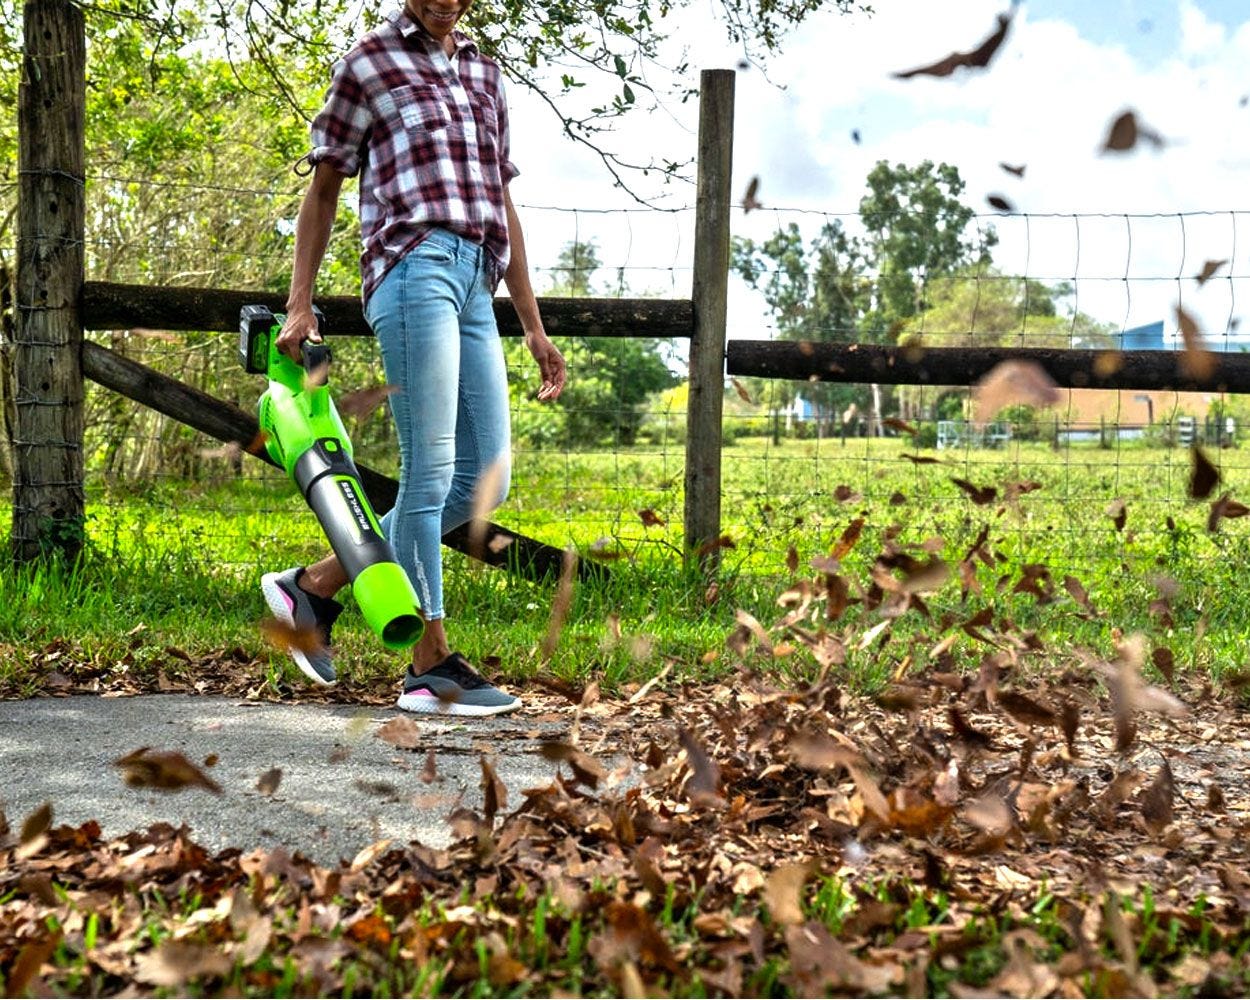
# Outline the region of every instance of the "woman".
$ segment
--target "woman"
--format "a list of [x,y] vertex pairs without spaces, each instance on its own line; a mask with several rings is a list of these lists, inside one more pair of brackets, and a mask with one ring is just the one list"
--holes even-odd
[[[473,0],[408,0],[407,6],[357,42],[337,66],[325,104],[312,124],[311,179],[297,220],[294,267],[279,348],[297,359],[302,341],[320,339],[312,310],[313,285],[329,241],[343,178],[360,173],[363,309],[381,348],[402,460],[397,502],[381,523],[419,596],[428,627],[414,650],[397,707],[408,711],[487,715],[515,710],[521,702],[485,681],[462,655],[451,650],[444,626],[440,536],[470,518],[479,481],[491,484],[494,496],[477,498],[478,505],[496,506],[505,499],[509,483],[510,429],[505,365],[492,307],[494,288],[503,279],[541,374],[540,399],[554,400],[564,388],[565,360],[546,336],[528,273],[522,232],[507,186],[518,171],[509,159],[508,115],[500,71],[456,25]],[[332,596],[349,581],[333,555],[311,566],[264,575],[261,589],[276,617],[295,629],[318,628],[325,644],[315,653],[291,652],[303,672],[319,683],[335,682],[329,632],[342,606]]]

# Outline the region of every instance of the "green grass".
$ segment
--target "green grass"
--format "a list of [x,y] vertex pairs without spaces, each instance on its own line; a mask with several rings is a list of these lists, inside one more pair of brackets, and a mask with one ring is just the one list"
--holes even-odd
[[[1059,898],[1043,889],[1034,896],[956,904],[945,892],[893,877],[860,880],[829,874],[806,886],[801,902],[803,919],[820,924],[859,953],[906,965],[923,959],[925,995],[944,999],[965,988],[991,989],[1010,961],[1013,946],[1030,962],[1056,971],[1083,946],[1075,938],[1086,912],[1117,908],[1134,950],[1131,961],[1167,995],[1242,995],[1248,984],[1244,957],[1250,946],[1250,925],[1223,920],[1200,900],[1185,910],[1158,908],[1149,885],[1132,897]],[[450,995],[472,997],[549,995],[558,990],[585,996],[617,996],[590,943],[610,933],[604,905],[620,897],[620,887],[605,882],[591,891],[585,905],[573,910],[548,889],[536,893],[521,886],[515,892],[471,899],[463,888],[453,899],[429,893],[416,906],[382,901],[333,927],[328,937],[347,946],[347,954],[325,973],[337,996]],[[95,946],[131,927],[128,951],[152,949],[174,936],[198,912],[200,927],[176,936],[212,951],[237,938],[220,909],[206,921],[204,916],[237,889],[228,882],[211,884],[211,895],[165,900],[158,894],[121,890],[110,913],[85,912],[60,884],[53,885],[62,903],[44,918],[48,932],[64,934],[50,957],[46,981],[58,996],[113,993],[121,981],[96,963]],[[743,996],[796,996],[783,927],[774,920],[758,895],[734,897],[727,911],[707,907],[698,894],[681,896],[672,884],[667,898],[650,905],[654,925],[677,960],[670,971],[651,974],[656,987],[677,998],[714,996],[700,973],[721,967],[723,941],[701,929],[697,917],[719,913],[758,922],[762,961],[753,960],[743,948]],[[300,892],[276,893],[263,911],[272,921],[272,938],[262,954],[248,964],[238,960],[224,975],[195,977],[173,992],[159,987],[155,995],[301,996],[322,992],[294,946]],[[1059,974],[1086,996],[1121,995],[1126,960],[1102,917],[1082,962]],[[1186,959],[1207,960],[1219,952],[1229,956],[1201,984],[1175,978]],[[418,937],[430,942],[422,962],[400,952]],[[457,927],[449,911],[470,902],[476,919]],[[870,905],[877,908],[868,920],[849,932],[846,925]],[[257,899],[267,895],[254,879],[237,887]],[[347,909],[351,901],[338,897],[332,902]]]
[[[671,449],[554,455],[518,451],[511,499],[493,518],[550,544],[613,553],[610,582],[579,584],[553,656],[545,663],[539,648],[550,627],[554,583],[530,584],[448,552],[445,573],[449,628],[455,646],[513,681],[541,671],[576,680],[599,676],[610,687],[646,678],[666,666],[685,677],[719,669],[716,658],[742,607],[767,625],[782,615],[776,597],[796,578],[816,579],[809,560],[827,554],[854,519],[865,521],[860,542],[843,560],[843,571],[856,587],[867,586],[873,561],[889,544],[915,551],[928,540],[953,567],[987,526],[994,565],[977,567],[982,592],[962,596],[956,578],[926,600],[932,618],[909,612],[892,627],[893,657],[853,647],[845,671],[861,686],[878,686],[906,651],[920,658],[941,623],[965,618],[985,605],[1039,636],[1059,665],[1077,644],[1106,649],[1113,630],[1146,632],[1153,644],[1173,647],[1179,668],[1219,674],[1240,666],[1250,608],[1241,569],[1250,559],[1245,520],[1226,520],[1215,535],[1206,530],[1208,504],[1185,499],[1188,451],[1146,448],[1057,452],[1037,444],[1000,452],[928,453],[943,464],[913,465],[902,440],[786,441],[745,440],[725,449],[722,527],[735,544],[724,552],[716,593],[681,560],[681,473]],[[291,680],[284,657],[267,652],[255,626],[265,613],[256,581],[267,570],[313,560],[325,550],[317,524],[287,482],[272,476],[196,483],[154,482],[122,491],[94,483],[89,491],[87,547],[77,567],[30,566],[0,575],[0,691],[28,694],[55,661],[29,655],[68,642],[66,657],[91,660],[96,677],[182,670],[169,646],[193,656],[237,649],[257,661],[255,683],[275,689]],[[380,650],[351,601],[335,637],[344,671],[366,684],[395,678],[403,657]],[[951,477],[1003,488],[1011,481],[1042,484],[1013,503],[972,504]],[[1012,591],[1028,565],[1047,566],[1052,601]],[[1079,580],[1099,614],[1084,616],[1063,587],[1067,575]],[[1227,490],[1244,478],[1240,451],[1219,452]],[[853,606],[833,628],[866,629],[880,619]],[[1152,605],[1165,578],[1176,591],[1166,621]],[[1127,502],[1128,524],[1118,532],[1104,510],[1117,497]],[[811,673],[812,665],[797,655],[778,664],[799,674]],[[793,578],[785,565],[791,549],[799,567]],[[642,509],[666,522],[643,524]]]

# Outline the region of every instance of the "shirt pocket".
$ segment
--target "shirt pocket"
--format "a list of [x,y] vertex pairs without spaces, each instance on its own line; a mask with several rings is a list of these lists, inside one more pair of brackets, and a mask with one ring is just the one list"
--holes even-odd
[[409,85],[395,88],[390,93],[396,110],[406,129],[413,132],[429,133],[446,129],[451,119],[444,100],[437,88],[426,85]]
[[488,137],[493,144],[497,139],[498,127],[498,113],[494,97],[489,93],[478,91],[469,91],[468,95],[473,114],[478,130]]

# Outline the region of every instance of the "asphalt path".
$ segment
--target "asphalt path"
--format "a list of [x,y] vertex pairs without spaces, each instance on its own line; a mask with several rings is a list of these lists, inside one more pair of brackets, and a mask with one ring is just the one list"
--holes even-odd
[[[352,859],[363,849],[384,838],[444,847],[452,838],[447,816],[458,805],[480,809],[483,803],[481,758],[485,753],[516,804],[522,789],[549,785],[558,767],[538,754],[540,742],[565,736],[569,719],[516,715],[484,720],[410,716],[388,708],[314,704],[280,704],[191,695],[151,695],[120,698],[81,696],[0,702],[0,804],[13,828],[44,802],[52,803],[54,825],[99,821],[106,838],[162,822],[190,827],[193,839],[211,851],[283,847],[329,867]],[[129,786],[115,761],[143,747],[182,753],[221,786],[221,794],[195,787],[174,791]],[[407,731],[413,746],[400,748],[378,735],[379,728],[395,718],[412,719],[417,729]]]

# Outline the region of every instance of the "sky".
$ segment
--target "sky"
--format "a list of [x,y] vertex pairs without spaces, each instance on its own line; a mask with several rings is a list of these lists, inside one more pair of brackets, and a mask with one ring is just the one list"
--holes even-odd
[[[786,37],[780,55],[736,73],[732,232],[759,240],[794,220],[812,235],[827,215],[854,214],[874,163],[948,162],[958,167],[967,187],[963,196],[1000,235],[994,261],[1007,273],[1075,283],[1077,308],[1121,329],[1164,319],[1168,337],[1175,333],[1177,304],[1195,317],[1213,343],[1250,312],[1250,75],[1250,4],[1228,0],[1026,0],[1018,5],[1006,40],[986,70],[959,70],[948,78],[893,79],[892,73],[932,62],[952,51],[972,49],[990,34],[1010,0],[878,0],[873,15],[820,13]],[[594,155],[562,138],[551,114],[515,86],[510,90],[514,159],[523,171],[511,189],[523,219],[540,292],[563,243],[595,238],[605,265],[622,268],[634,291],[688,296],[692,212],[645,211],[618,190]],[[604,143],[627,154],[641,149],[682,160],[693,154],[697,132],[697,101],[664,107],[624,122]],[[713,18],[718,0],[699,0],[674,23],[675,36],[688,41],[692,68],[734,68],[743,59]],[[1125,154],[1100,151],[1111,120],[1128,108],[1164,139],[1162,149],[1142,144]],[[759,294],[731,282],[730,337],[767,337],[770,324]],[[636,186],[669,207],[692,206],[695,189],[681,182],[662,189],[643,177]],[[751,177],[758,177],[761,209],[745,214],[740,201]],[[1232,261],[1201,288],[1193,279],[1207,260]],[[989,194],[1004,196],[1021,215],[1001,215],[987,204]],[[1023,178],[1002,171],[1001,161],[1026,166]],[[605,268],[597,277],[605,292],[617,274]]]

